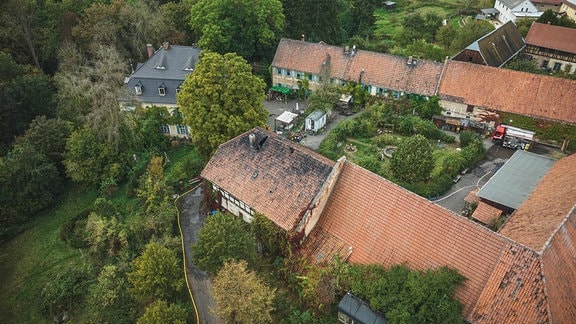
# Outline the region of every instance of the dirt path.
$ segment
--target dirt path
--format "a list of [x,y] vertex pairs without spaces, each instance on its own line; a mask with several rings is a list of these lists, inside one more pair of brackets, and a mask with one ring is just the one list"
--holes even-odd
[[179,210],[180,218],[180,222],[184,239],[184,243],[187,266],[187,275],[201,323],[213,324],[222,323],[222,321],[211,314],[209,309],[214,307],[214,301],[211,294],[211,279],[206,273],[195,268],[192,262],[191,246],[196,240],[198,232],[204,222],[205,216],[201,215],[200,210],[200,203],[202,199],[201,188],[195,190],[186,194],[178,199],[177,206]]

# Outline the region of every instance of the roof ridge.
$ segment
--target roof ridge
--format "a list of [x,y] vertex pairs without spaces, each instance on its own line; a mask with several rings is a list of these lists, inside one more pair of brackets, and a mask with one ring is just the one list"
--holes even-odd
[[576,204],[574,204],[570,210],[555,229],[554,230],[551,234],[547,241],[544,244],[541,250],[536,252],[540,253],[540,257],[546,249],[550,244],[552,240],[556,235],[558,232],[566,223],[572,216],[574,214],[576,214]]

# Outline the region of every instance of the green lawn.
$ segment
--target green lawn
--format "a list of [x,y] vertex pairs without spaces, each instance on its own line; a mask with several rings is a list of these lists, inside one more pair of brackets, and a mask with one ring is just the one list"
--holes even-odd
[[60,203],[50,210],[37,217],[28,229],[0,246],[0,272],[2,276],[0,283],[0,322],[5,323],[35,323],[48,322],[48,318],[41,313],[38,307],[42,289],[51,275],[70,268],[82,266],[84,251],[72,248],[60,239],[60,230],[61,226],[84,210],[90,208],[98,195],[98,191],[79,192],[74,188],[65,193]]

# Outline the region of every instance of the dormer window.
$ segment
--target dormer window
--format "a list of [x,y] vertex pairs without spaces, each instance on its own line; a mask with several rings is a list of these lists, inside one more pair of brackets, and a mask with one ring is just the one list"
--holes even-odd
[[163,84],[158,87],[158,92],[160,96],[165,96],[166,94],[166,87],[164,83],[161,83]]
[[142,95],[142,83],[139,81],[135,86],[134,88],[136,96],[137,95]]

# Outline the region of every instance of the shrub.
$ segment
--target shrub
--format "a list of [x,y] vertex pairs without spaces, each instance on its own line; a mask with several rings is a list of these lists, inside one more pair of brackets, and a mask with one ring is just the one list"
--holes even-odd
[[472,142],[477,141],[482,142],[483,140],[481,136],[478,133],[468,130],[461,132],[459,137],[460,139],[460,145],[463,149],[464,148],[470,145]]
[[400,140],[396,136],[388,134],[383,134],[385,135],[380,135],[373,138],[372,139],[372,143],[378,147],[383,148],[387,146],[395,146],[399,144]]

